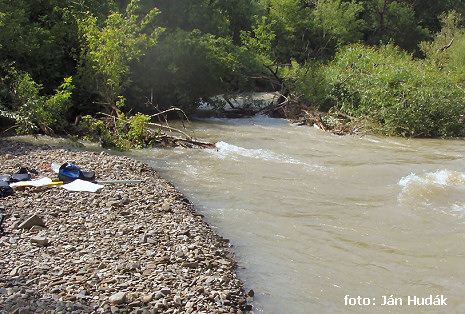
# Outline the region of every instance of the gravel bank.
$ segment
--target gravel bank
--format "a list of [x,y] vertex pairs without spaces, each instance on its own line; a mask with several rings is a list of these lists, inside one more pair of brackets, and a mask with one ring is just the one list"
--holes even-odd
[[[113,156],[106,153],[81,152],[0,140],[0,174],[16,173],[19,165],[35,169],[40,173],[32,178],[45,176],[55,180],[57,175],[50,170],[51,163],[72,162],[85,171],[95,171],[97,180],[143,179],[145,183],[132,183],[104,184],[104,188],[95,193],[85,192],[71,192],[60,187],[16,188],[15,195],[0,198],[0,210],[6,214],[3,226],[6,233],[0,237],[0,313],[71,313],[110,313],[239,313],[250,309],[246,301],[251,299],[244,292],[236,273],[236,264],[231,257],[228,241],[216,235],[185,197],[147,165],[125,157]],[[23,224],[34,215],[32,227]]]

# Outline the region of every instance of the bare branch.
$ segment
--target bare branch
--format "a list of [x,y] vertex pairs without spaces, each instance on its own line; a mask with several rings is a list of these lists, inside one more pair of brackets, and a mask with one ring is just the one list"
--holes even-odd
[[181,130],[169,126],[156,123],[148,123],[149,125],[154,126],[165,129],[170,131],[177,132],[182,134],[191,141],[192,139],[193,138],[186,133]]
[[449,48],[450,48],[454,41],[454,38],[452,38],[450,42],[445,46],[441,48],[438,49],[437,52],[438,53],[442,52]]

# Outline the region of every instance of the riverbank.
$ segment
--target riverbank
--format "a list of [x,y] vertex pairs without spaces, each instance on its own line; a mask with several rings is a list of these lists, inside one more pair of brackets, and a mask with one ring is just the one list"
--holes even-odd
[[[239,313],[249,309],[242,285],[236,274],[237,266],[232,257],[228,241],[215,234],[191,203],[167,181],[160,177],[155,170],[144,164],[126,157],[114,156],[104,153],[74,151],[30,144],[0,140],[0,174],[16,173],[19,165],[37,170],[40,175],[55,179],[57,175],[49,168],[52,162],[62,163],[69,161],[88,171],[96,171],[96,180],[144,179],[144,183],[130,183],[106,184],[97,193],[68,191],[58,186],[16,189],[15,195],[0,198],[0,208],[5,214],[3,226],[5,232],[0,239],[0,304],[2,312],[112,312],[130,312],[143,313],[147,311],[168,313],[195,312]],[[31,216],[35,216],[35,226],[30,227],[23,225]]]

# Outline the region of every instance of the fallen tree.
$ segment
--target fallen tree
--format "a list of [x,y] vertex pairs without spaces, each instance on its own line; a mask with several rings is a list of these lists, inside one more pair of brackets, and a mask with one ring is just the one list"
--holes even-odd
[[[216,144],[200,140],[194,138],[181,129],[170,126],[166,115],[170,112],[175,111],[179,111],[187,120],[187,117],[181,109],[173,107],[167,110],[150,115],[139,113],[131,116],[121,113],[115,115],[104,113],[98,113],[99,118],[88,116],[84,116],[79,124],[80,132],[87,140],[99,142],[102,147],[107,148],[116,148],[126,150],[133,148],[139,149],[148,147],[161,146],[165,147],[170,146],[177,146],[193,148],[214,148]],[[159,122],[150,122],[156,118]]]

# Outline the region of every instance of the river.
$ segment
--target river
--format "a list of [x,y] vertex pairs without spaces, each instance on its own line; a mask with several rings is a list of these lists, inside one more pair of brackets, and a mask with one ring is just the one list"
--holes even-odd
[[[463,140],[429,140],[375,137],[371,136],[335,136],[313,128],[296,126],[284,120],[257,117],[237,120],[217,119],[192,122],[187,127],[197,138],[217,142],[217,149],[153,149],[136,152],[131,155],[152,165],[186,195],[220,235],[230,239],[240,268],[239,273],[247,288],[255,290],[254,313],[400,313],[441,313],[465,313],[465,192],[465,146]],[[441,299],[441,305],[415,305],[416,297],[428,304]]]

